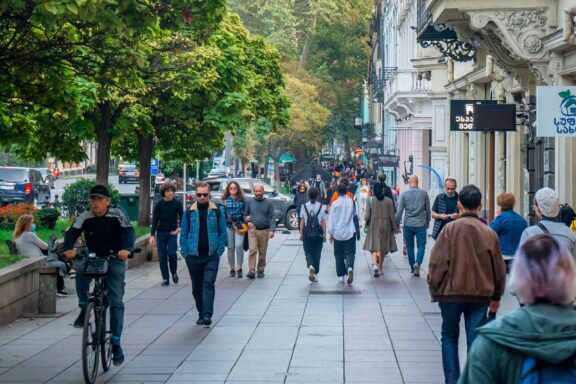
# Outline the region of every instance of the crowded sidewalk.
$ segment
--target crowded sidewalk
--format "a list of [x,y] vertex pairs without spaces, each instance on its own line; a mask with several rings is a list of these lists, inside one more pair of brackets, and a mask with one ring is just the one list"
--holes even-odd
[[[98,383],[323,383],[438,383],[443,381],[440,335],[441,318],[437,304],[431,303],[426,282],[426,267],[432,240],[428,242],[421,278],[411,276],[408,263],[400,250],[385,260],[383,277],[374,278],[371,273],[371,256],[358,245],[354,282],[351,286],[337,282],[332,246],[327,243],[322,253],[322,267],[318,283],[310,283],[302,246],[295,231],[288,235],[277,232],[269,246],[266,276],[256,280],[229,278],[226,258],[222,256],[216,287],[215,310],[212,327],[206,328],[195,324],[197,316],[183,259],[179,261],[180,284],[159,287],[160,273],[155,262],[127,271],[125,331],[123,343],[126,360],[124,364],[98,376]],[[0,329],[0,382],[39,383],[82,383],[81,354],[81,331],[71,325],[78,313],[75,295],[58,300],[59,318],[22,318]],[[514,298],[506,293],[499,313],[504,314],[517,306]],[[465,353],[465,340],[461,340],[461,359]],[[401,234],[396,237],[401,250]]]

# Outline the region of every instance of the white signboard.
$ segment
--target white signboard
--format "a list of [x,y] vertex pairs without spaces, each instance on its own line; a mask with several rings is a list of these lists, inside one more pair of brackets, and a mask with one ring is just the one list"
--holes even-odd
[[537,123],[536,128],[538,137],[576,137],[576,86],[537,86]]

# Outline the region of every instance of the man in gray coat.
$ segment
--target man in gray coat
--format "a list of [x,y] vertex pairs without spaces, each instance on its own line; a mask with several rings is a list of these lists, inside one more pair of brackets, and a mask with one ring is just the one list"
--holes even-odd
[[[419,276],[419,270],[423,260],[425,251],[427,231],[431,218],[430,202],[428,194],[423,190],[418,187],[419,181],[417,175],[412,175],[409,179],[409,189],[402,192],[398,200],[398,209],[396,215],[396,221],[399,226],[404,212],[404,221],[403,232],[404,242],[407,248],[408,258],[412,273],[417,277]],[[416,237],[417,249],[417,256],[415,261],[414,252],[414,237]]]

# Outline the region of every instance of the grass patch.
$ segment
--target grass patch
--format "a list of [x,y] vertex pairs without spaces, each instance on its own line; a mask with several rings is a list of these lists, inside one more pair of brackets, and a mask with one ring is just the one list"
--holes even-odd
[[[0,256],[0,268],[3,268],[19,261],[25,258],[24,256],[15,255],[13,256]],[[7,248],[5,244],[3,245]]]
[[[69,222],[62,220],[58,220],[56,225],[53,230],[47,229],[39,229],[35,232],[41,239],[48,243],[51,234],[55,234],[57,238],[62,238],[62,231],[65,231],[69,226]],[[6,244],[6,240],[11,240],[13,232],[12,230],[0,230],[0,255],[9,255],[9,251]],[[137,237],[144,235],[150,232],[150,226],[138,226],[136,221],[132,221],[131,223],[133,226]],[[0,268],[4,266],[0,261]]]
[[139,226],[137,225],[137,221],[132,221],[131,223],[134,228],[136,236],[136,238],[137,238],[143,235],[150,233],[150,226]]
[[[39,229],[35,232],[40,238],[46,242],[49,242],[50,235],[53,234],[58,238],[62,237],[61,231],[66,230],[69,225],[66,221],[58,220],[54,229]],[[9,251],[6,244],[6,240],[12,240],[13,230],[0,230],[0,255],[9,255]]]

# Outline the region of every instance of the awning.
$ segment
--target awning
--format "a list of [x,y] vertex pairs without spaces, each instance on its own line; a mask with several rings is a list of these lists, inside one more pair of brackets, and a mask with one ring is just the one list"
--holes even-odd
[[[278,162],[280,166],[281,165],[284,165],[283,164],[292,162],[296,162],[296,159],[291,156],[286,154],[282,154]],[[269,163],[272,164],[274,161],[271,156],[269,159]]]

